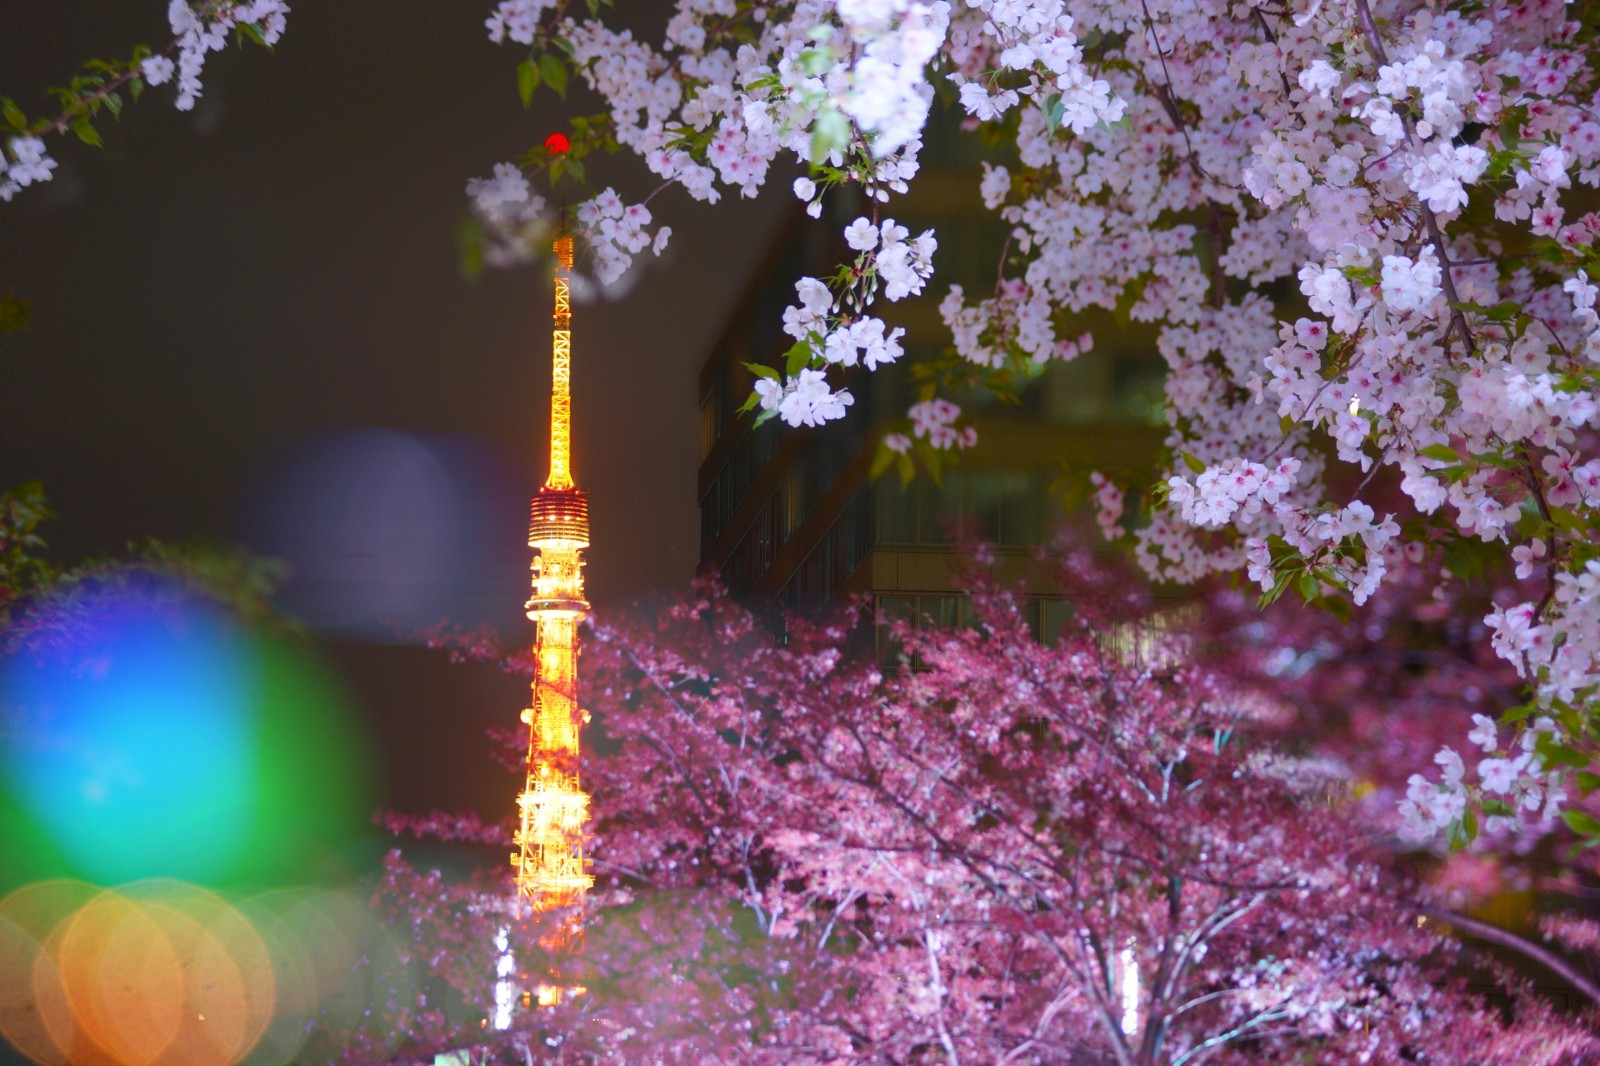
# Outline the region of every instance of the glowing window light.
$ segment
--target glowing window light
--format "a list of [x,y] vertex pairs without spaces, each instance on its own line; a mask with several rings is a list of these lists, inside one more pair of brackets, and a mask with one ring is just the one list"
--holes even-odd
[[502,927],[496,932],[493,943],[498,953],[496,959],[496,981],[494,985],[494,1006],[489,1024],[497,1031],[504,1031],[510,1027],[517,1002],[520,996],[515,980],[516,964],[509,946],[509,931],[507,927]]
[[1130,1035],[1138,1032],[1141,989],[1134,944],[1131,940],[1117,955],[1116,976],[1122,1009],[1121,1026],[1124,1033]]

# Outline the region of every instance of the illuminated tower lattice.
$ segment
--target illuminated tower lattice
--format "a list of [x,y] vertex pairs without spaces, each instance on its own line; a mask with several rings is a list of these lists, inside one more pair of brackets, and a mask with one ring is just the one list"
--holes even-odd
[[[548,947],[573,949],[581,933],[581,906],[594,879],[588,872],[582,837],[590,797],[581,789],[579,774],[580,731],[585,715],[578,707],[576,691],[577,627],[589,607],[584,598],[582,551],[590,544],[587,495],[574,486],[570,468],[570,311],[569,280],[572,263],[572,239],[562,235],[554,243],[556,261],[549,477],[531,501],[528,545],[537,552],[532,562],[532,595],[526,605],[528,618],[536,624],[534,654],[536,667],[530,707],[521,714],[529,729],[526,787],[518,798],[520,820],[511,857],[518,892],[537,912],[573,907],[572,918]],[[558,999],[567,989],[545,985],[538,990],[540,1000]]]

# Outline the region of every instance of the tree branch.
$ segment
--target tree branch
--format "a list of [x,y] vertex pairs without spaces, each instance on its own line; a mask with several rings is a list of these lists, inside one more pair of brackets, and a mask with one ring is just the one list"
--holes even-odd
[[1569,983],[1596,1004],[1600,1004],[1600,986],[1580,972],[1567,961],[1554,953],[1509,931],[1489,923],[1440,908],[1413,902],[1409,907],[1420,915],[1443,922],[1458,930],[1531,959]]

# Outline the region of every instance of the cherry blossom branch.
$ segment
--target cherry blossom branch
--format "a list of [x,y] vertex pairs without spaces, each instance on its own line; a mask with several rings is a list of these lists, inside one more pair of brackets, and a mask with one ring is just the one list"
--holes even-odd
[[[1541,619],[1545,610],[1554,599],[1557,590],[1555,561],[1561,540],[1559,532],[1554,523],[1539,472],[1525,446],[1518,449],[1527,474],[1527,483],[1543,521],[1550,533],[1550,563],[1545,567],[1546,587],[1543,595],[1536,607],[1532,617],[1535,624]],[[1523,659],[1526,676],[1531,680],[1533,675],[1527,652],[1523,651]],[[1556,653],[1557,647],[1552,641],[1551,657]]]
[[1211,288],[1210,305],[1215,310],[1221,309],[1226,303],[1226,272],[1221,261],[1226,253],[1226,246],[1221,207],[1214,199],[1209,204],[1209,232],[1211,240]]
[[670,179],[660,184],[645,197],[641,202],[641,206],[646,206],[659,194],[669,188],[679,184],[675,181]]
[[944,1050],[948,1061],[954,1066],[959,1066],[961,1061],[945,1018],[946,1000],[945,989],[935,943],[935,934],[933,930],[924,928],[922,938],[926,951],[927,963],[936,1001],[934,1011],[934,1016],[940,1043]]
[[1417,914],[1440,921],[1480,939],[1522,955],[1538,963],[1568,983],[1596,1004],[1600,1004],[1600,985],[1579,971],[1564,959],[1542,947],[1495,925],[1451,911],[1425,904],[1414,903],[1410,906]]
[[[1276,47],[1279,40],[1267,22],[1261,7],[1251,7],[1252,14],[1269,42]],[[1280,64],[1278,71],[1286,102],[1292,98],[1292,89],[1285,72]]]
[[[1436,216],[1426,201],[1420,201],[1419,206],[1424,223],[1440,264],[1441,284],[1451,308],[1451,327],[1459,330],[1468,353],[1476,353],[1476,344],[1466,321],[1452,275],[1452,260]],[[1355,0],[1359,17],[1376,61],[1381,66],[1388,66],[1389,62],[1367,0]],[[1415,141],[1415,130],[1410,116],[1402,113],[1401,120],[1408,144]]]
[[1226,1032],[1205,1040],[1173,1061],[1173,1066],[1183,1066],[1187,1063],[1201,1063],[1223,1045],[1246,1036],[1257,1035],[1254,1031],[1257,1026],[1277,1021],[1289,1016],[1287,1012],[1280,1010],[1268,1009]]
[[[40,134],[62,134],[70,131],[72,121],[81,115],[94,112],[99,105],[129,82],[140,75],[139,67],[130,67],[96,91],[86,96],[78,97],[73,104],[64,109],[58,117],[40,130]],[[175,39],[154,55],[169,56],[177,49],[179,41]]]
[[1146,26],[1157,55],[1165,83],[1155,87],[1157,98],[1173,122],[1184,141],[1187,161],[1199,178],[1210,179],[1199,163],[1189,136],[1188,126],[1180,112],[1173,92],[1171,76],[1167,66],[1165,53],[1160,44],[1154,22],[1146,0],[1140,0]]
[[1035,1021],[1032,1033],[1028,1038],[1005,1053],[997,1061],[997,1066],[1003,1066],[1007,1063],[1017,1060],[1044,1042],[1045,1033],[1055,1019],[1068,1005],[1072,986],[1064,980],[1057,985],[1055,993]]

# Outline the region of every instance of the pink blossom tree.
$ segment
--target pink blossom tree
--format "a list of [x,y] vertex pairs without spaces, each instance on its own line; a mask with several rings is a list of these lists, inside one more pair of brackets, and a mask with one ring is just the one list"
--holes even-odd
[[[1579,1019],[1560,1018],[1503,973],[1513,1006],[1496,1011],[1462,988],[1458,943],[1417,917],[1438,905],[1364,833],[1315,766],[1283,757],[1267,739],[1279,707],[1195,661],[1185,637],[1169,629],[1130,658],[1097,639],[1127,604],[1085,611],[1080,632],[1049,648],[1032,640],[1013,596],[990,589],[976,593],[977,626],[961,631],[901,630],[902,662],[890,668],[840,655],[849,619],[817,626],[791,620],[781,645],[769,626],[711,589],[647,622],[596,627],[586,645],[587,702],[599,731],[583,769],[594,794],[596,886],[581,963],[541,956],[535,918],[519,924],[512,949],[529,982],[555,964],[589,990],[560,1008],[522,1012],[508,1030],[471,1036],[470,1043],[513,1057],[559,1053],[564,1061],[1225,1063],[1282,1062],[1576,1063],[1600,1060],[1600,1043]],[[493,932],[508,921],[496,880],[452,886],[393,857],[379,900],[405,923],[413,987],[448,985],[454,992],[400,1002],[355,1045],[371,1056],[413,1055],[468,1041],[444,1004],[492,1003]],[[396,827],[502,844],[506,827],[439,818],[396,821]]]

